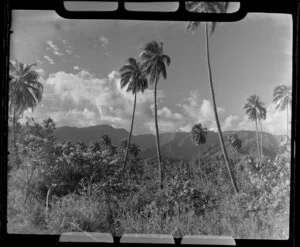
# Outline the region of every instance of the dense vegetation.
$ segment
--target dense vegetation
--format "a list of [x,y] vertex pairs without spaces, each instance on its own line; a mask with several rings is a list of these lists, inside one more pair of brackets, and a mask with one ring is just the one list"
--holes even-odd
[[[108,135],[102,135],[87,145],[82,142],[59,141],[53,136],[57,124],[50,118],[40,122],[32,118],[21,124],[19,119],[28,108],[35,109],[42,100],[43,86],[39,81],[39,75],[34,69],[34,65],[25,65],[17,61],[10,62],[9,95],[9,122],[8,203],[8,227],[10,231],[57,233],[68,231],[79,231],[110,232],[117,237],[125,233],[165,233],[180,237],[189,234],[212,235],[229,235],[235,238],[271,238],[280,239],[289,237],[290,144],[288,125],[288,107],[291,103],[291,88],[283,85],[276,87],[273,96],[277,110],[287,110],[287,136],[282,142],[276,157],[271,159],[263,154],[262,141],[262,121],[266,119],[267,113],[264,104],[257,95],[251,95],[244,107],[249,120],[254,121],[256,126],[256,153],[246,155],[240,152],[243,145],[237,134],[233,133],[224,140],[218,117],[210,63],[209,36],[215,32],[216,23],[205,23],[206,39],[206,51],[209,80],[216,123],[222,151],[220,155],[200,157],[196,160],[177,162],[161,158],[160,149],[156,97],[158,82],[167,77],[167,68],[171,62],[170,57],[163,52],[163,42],[152,41],[146,44],[137,59],[130,57],[120,70],[122,88],[134,95],[133,112],[129,136],[117,145],[113,143]],[[154,85],[154,104],[157,158],[139,159],[140,147],[131,142],[137,94],[142,93],[149,87],[148,83]],[[229,3],[221,3],[187,2],[187,8],[192,11],[226,12]],[[191,129],[192,142],[199,147],[209,138],[207,129],[198,122]],[[191,22],[187,29],[194,31],[201,25],[197,22]],[[257,134],[259,123],[261,135]]]
[[[83,143],[59,142],[54,137],[55,124],[52,119],[47,119],[40,123],[33,119],[28,119],[26,123],[17,125],[16,142],[18,153],[10,155],[9,170],[8,217],[10,230],[18,230],[21,226],[43,232],[58,233],[66,231],[92,231],[111,232],[115,235],[120,235],[125,232],[134,233],[167,233],[179,237],[188,234],[230,235],[237,238],[288,238],[289,211],[290,147],[289,141],[283,142],[276,158],[272,160],[265,157],[260,163],[258,159],[241,155],[238,150],[239,143],[233,134],[229,139],[233,143],[230,155],[234,173],[240,190],[239,194],[234,193],[222,156],[213,158],[200,159],[194,162],[182,162],[174,163],[164,160],[162,164],[162,190],[159,185],[158,166],[156,159],[141,160],[138,156],[139,148],[133,145],[129,150],[127,165],[123,171],[123,164],[126,148],[124,141],[114,147],[109,137],[105,135],[87,145]],[[20,166],[14,165],[17,159]]]

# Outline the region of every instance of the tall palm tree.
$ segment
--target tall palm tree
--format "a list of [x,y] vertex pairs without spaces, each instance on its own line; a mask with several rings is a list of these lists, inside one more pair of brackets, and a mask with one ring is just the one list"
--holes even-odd
[[[194,125],[191,130],[191,134],[192,142],[196,145],[200,147],[200,144],[206,143],[207,132],[207,128],[203,128],[201,124],[199,123]],[[203,183],[203,179],[202,172],[200,166],[200,154],[198,159],[199,163],[199,168],[201,176],[202,183]]]
[[259,118],[261,130],[261,146],[260,144],[261,152],[261,156],[263,156],[263,143],[262,139],[263,141],[262,128],[262,121],[266,119],[267,110],[266,109],[264,106],[264,103],[260,102],[262,103],[259,115]]
[[9,110],[12,115],[13,123],[13,138],[14,148],[16,149],[15,131],[16,123],[16,119],[17,115],[21,115],[25,110],[30,109],[33,111],[41,101],[43,92],[43,85],[39,80],[40,74],[32,68],[37,64],[26,65],[16,60],[10,61],[9,76]]
[[251,95],[247,100],[247,102],[244,107],[245,110],[247,115],[248,115],[249,120],[254,121],[255,121],[256,127],[256,133],[257,145],[258,157],[261,161],[261,156],[260,152],[258,134],[258,120],[264,115],[262,114],[264,107],[262,106],[264,106],[263,102],[260,100],[259,96],[255,95]]
[[[214,90],[213,86],[212,73],[210,61],[209,42],[209,34],[211,35],[215,32],[216,22],[211,22],[209,28],[207,22],[205,22],[206,46],[206,51],[208,70],[210,86],[212,97],[214,113],[218,131],[221,146],[223,154],[229,175],[234,188],[237,194],[239,190],[235,179],[233,175],[232,169],[229,163],[229,160],[222,133],[217,112],[217,107],[216,103]],[[228,1],[224,3],[222,2],[186,2],[186,9],[192,12],[216,13],[226,13],[229,5]],[[187,28],[188,32],[189,30],[194,31],[199,27],[201,23],[193,21],[189,23]]]
[[140,92],[144,92],[144,90],[148,88],[148,83],[147,79],[142,72],[140,63],[133,58],[129,58],[124,66],[120,69],[121,79],[120,84],[121,82],[121,88],[127,87],[126,91],[128,92],[132,92],[134,95],[134,101],[132,118],[131,123],[130,132],[128,138],[126,152],[123,165],[123,170],[125,169],[128,153],[129,148],[132,134],[136,104],[137,93]]
[[289,119],[288,110],[290,105],[291,107],[292,97],[292,90],[291,86],[283,85],[282,84],[276,87],[275,87],[273,95],[273,101],[276,105],[276,109],[280,110],[281,111],[286,109],[287,111],[287,137],[289,136],[288,133],[289,133],[288,128]]
[[158,43],[155,41],[151,41],[144,46],[143,50],[140,55],[140,57],[143,61],[142,65],[142,69],[145,74],[150,76],[150,83],[153,84],[154,82],[154,95],[155,117],[156,139],[157,154],[158,158],[159,176],[159,180],[161,183],[161,155],[160,150],[159,135],[157,117],[157,85],[159,80],[161,76],[165,79],[167,78],[167,73],[166,66],[169,66],[171,61],[170,57],[164,53],[163,48],[163,42]]

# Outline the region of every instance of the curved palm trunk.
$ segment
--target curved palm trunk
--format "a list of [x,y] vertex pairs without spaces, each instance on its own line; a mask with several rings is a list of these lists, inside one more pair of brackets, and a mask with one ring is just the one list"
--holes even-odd
[[157,151],[158,161],[159,177],[160,185],[161,183],[161,155],[160,151],[159,134],[158,126],[157,115],[157,86],[158,78],[155,83],[154,95],[155,111],[155,119],[156,135],[156,143]]
[[212,78],[212,74],[210,62],[209,50],[208,31],[207,22],[205,23],[206,39],[206,50],[207,60],[209,75],[210,86],[212,95],[213,105],[216,122],[218,130],[219,137],[222,150],[227,168],[231,181],[236,193],[239,193],[239,190],[235,179],[233,175],[233,172],[231,168],[229,163],[229,159],[227,153],[224,143],[223,137],[218,117],[216,104],[213,86]]
[[258,132],[258,128],[257,119],[255,119],[256,127],[256,133],[257,147],[258,155],[259,161],[261,159],[260,154],[259,141]]
[[261,147],[261,151],[260,154],[262,159],[263,155],[263,140],[262,127],[262,119],[260,120],[261,134],[261,144],[260,149]]
[[133,126],[135,111],[136,105],[136,100],[137,94],[135,91],[134,104],[132,118],[130,131],[129,135],[128,140],[126,151],[125,158],[124,157],[123,171],[125,168],[127,159],[128,155],[128,154],[130,143],[131,138],[132,134]]

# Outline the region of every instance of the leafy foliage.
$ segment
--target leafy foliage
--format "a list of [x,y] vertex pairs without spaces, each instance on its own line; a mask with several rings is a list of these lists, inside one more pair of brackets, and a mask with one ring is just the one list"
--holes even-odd
[[122,170],[122,158],[125,152],[117,148],[114,154],[106,151],[111,147],[99,139],[86,145],[80,142],[74,143],[67,141],[59,142],[54,137],[55,124],[51,118],[39,123],[34,119],[29,119],[21,128],[21,137],[18,144],[20,152],[21,164],[19,168],[14,165],[9,174],[8,216],[10,225],[26,224],[44,231],[59,233],[66,231],[94,231],[111,232],[117,237],[125,232],[148,233],[167,233],[179,237],[185,234],[206,234],[229,235],[245,238],[288,238],[290,158],[290,142],[282,142],[277,158],[273,160],[264,159],[261,163],[257,160],[240,155],[234,162],[234,173],[237,178],[241,192],[237,195],[233,194],[229,182],[229,176],[224,167],[224,160],[221,156],[202,158],[203,183],[199,183],[199,171],[193,162],[165,162],[162,172],[163,176],[163,189],[159,189],[159,181],[157,177],[157,164],[156,160],[141,160],[133,156],[129,161],[128,176]]

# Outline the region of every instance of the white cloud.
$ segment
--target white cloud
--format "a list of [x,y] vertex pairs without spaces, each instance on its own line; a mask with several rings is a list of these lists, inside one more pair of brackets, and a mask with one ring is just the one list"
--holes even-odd
[[48,56],[46,54],[44,57],[50,64],[54,64],[54,60]]
[[240,121],[240,116],[234,115],[230,115],[226,117],[221,127],[222,129],[222,131],[233,130],[234,126],[236,126],[236,125],[238,121],[239,119]]
[[[278,135],[286,134],[287,119],[286,112],[287,111],[280,111],[276,110],[274,104],[270,104],[266,106],[267,112],[266,120],[263,121],[263,131],[273,134]],[[221,123],[222,129],[223,130],[250,130],[255,131],[255,121],[250,121],[246,115],[240,116],[234,115],[230,115]],[[289,120],[290,122],[291,111],[289,111]],[[260,125],[258,125],[259,131],[260,129]],[[290,130],[290,125],[289,128]]]
[[79,70],[80,68],[78,66],[74,66],[73,69],[75,70]]
[[[166,132],[175,132],[179,130],[180,130],[180,123],[173,121],[169,121],[158,119],[158,124],[159,132],[160,134]],[[144,126],[153,134],[156,134],[155,123],[153,118],[152,120],[145,123],[144,122]]]
[[39,73],[38,74],[41,76],[39,77],[43,77],[45,75],[45,71],[41,68],[36,68],[35,71]]
[[52,40],[47,40],[46,43],[48,45],[46,49],[51,51],[52,53],[58,56],[62,56],[63,55],[59,50],[58,46],[54,44]]
[[[203,124],[206,128],[215,127],[215,122],[214,124],[215,119],[214,112],[212,104],[209,100],[205,99],[201,99],[200,95],[199,95],[198,91],[193,91],[195,92],[190,92],[190,96],[187,98],[183,99],[183,103],[177,105],[182,109],[185,120],[185,124],[181,126],[184,129],[190,129],[194,124],[199,123]],[[218,115],[221,119],[224,117],[225,109],[221,108],[222,107],[217,107]]]
[[165,107],[163,107],[163,108],[157,111],[158,116],[159,116],[165,119],[172,120],[178,120],[182,119],[182,115],[179,113],[172,113],[172,112],[169,108]]
[[97,113],[86,108],[83,109],[85,110],[80,111],[82,110],[75,109],[67,111],[60,111],[48,112],[49,117],[51,117],[58,125],[56,126],[63,126],[67,125],[70,126],[83,127],[95,125],[96,123],[97,117],[96,119]]
[[[61,126],[62,123],[70,125],[70,121],[63,120],[64,116],[72,114],[78,116],[72,110],[73,108],[78,109],[86,109],[95,111],[97,113],[94,122],[98,124],[102,124],[104,123],[128,129],[130,125],[133,107],[134,98],[133,94],[126,91],[120,87],[120,77],[118,71],[113,71],[103,78],[100,78],[93,74],[87,71],[75,66],[76,73],[66,73],[62,71],[50,75],[46,82],[47,90],[52,100],[49,101],[48,107],[50,108],[51,104],[57,107],[54,112],[60,112],[55,115]],[[150,106],[153,102],[153,90],[145,90],[144,94],[138,93],[137,98],[137,103],[135,115],[135,122],[137,125],[141,125],[154,116],[151,113]],[[162,92],[158,90],[158,97],[162,99],[163,95]],[[87,124],[92,123],[91,119],[88,118]],[[180,114],[175,114],[176,119],[180,117]],[[48,111],[53,113],[53,109]],[[62,115],[64,111],[66,115]]]

